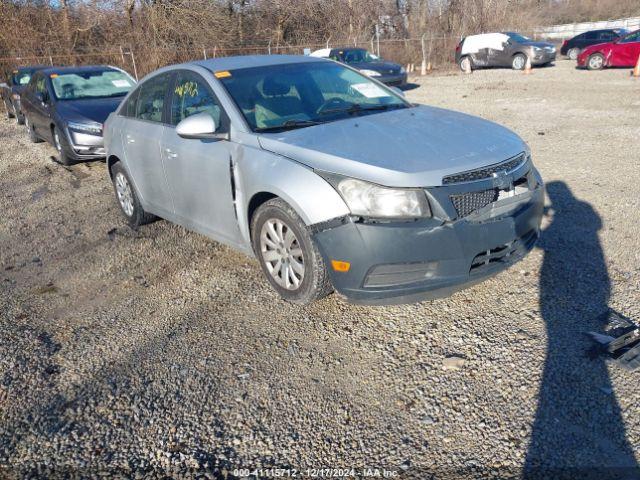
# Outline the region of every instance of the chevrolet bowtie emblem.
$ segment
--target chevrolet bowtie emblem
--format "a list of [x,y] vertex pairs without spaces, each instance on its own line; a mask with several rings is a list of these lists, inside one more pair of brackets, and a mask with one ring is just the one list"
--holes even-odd
[[510,175],[508,175],[506,171],[500,171],[492,173],[494,187],[500,189],[511,189],[512,185],[512,180]]

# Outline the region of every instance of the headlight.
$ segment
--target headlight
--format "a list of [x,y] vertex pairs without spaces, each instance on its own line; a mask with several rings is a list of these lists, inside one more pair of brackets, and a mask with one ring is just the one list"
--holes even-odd
[[98,135],[102,134],[102,124],[96,123],[84,123],[68,122],[67,125],[69,129],[77,131],[89,133]]
[[399,73],[402,74],[406,73],[406,71],[405,67],[401,67]]
[[431,211],[424,191],[420,189],[401,189],[384,187],[357,179],[330,174],[321,174],[338,191],[349,208],[352,214],[375,218],[406,218],[431,217]]
[[367,69],[361,69],[360,72],[361,73],[370,77],[377,77],[381,75],[379,72],[373,70]]

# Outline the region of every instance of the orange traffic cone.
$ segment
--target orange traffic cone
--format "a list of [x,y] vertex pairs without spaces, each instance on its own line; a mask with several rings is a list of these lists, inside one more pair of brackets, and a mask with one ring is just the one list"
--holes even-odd
[[635,78],[639,78],[640,76],[640,55],[633,70],[632,75]]
[[532,68],[530,59],[527,55],[524,71],[523,71],[525,75],[528,75],[532,73]]

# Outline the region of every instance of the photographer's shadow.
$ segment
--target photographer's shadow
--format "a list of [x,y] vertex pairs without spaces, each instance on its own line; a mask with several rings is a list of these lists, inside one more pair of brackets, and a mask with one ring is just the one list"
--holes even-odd
[[600,217],[590,204],[576,199],[565,182],[551,182],[546,186],[554,215],[551,224],[542,234],[539,246],[545,253],[540,277],[540,311],[546,325],[547,335],[547,352],[531,440],[525,464],[524,477],[528,479],[538,478],[605,479],[640,479],[640,471],[630,443],[626,435],[620,408],[603,357],[587,355],[592,344],[585,332],[591,331],[602,332],[606,321],[611,287],[603,251],[597,234],[602,225]]

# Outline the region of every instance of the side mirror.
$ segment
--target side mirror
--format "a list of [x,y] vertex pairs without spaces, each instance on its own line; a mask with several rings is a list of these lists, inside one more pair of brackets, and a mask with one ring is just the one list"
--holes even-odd
[[393,91],[399,95],[404,98],[405,96],[405,92],[399,88],[394,86],[393,86],[391,87],[390,87]]
[[226,133],[216,133],[218,126],[212,116],[206,112],[203,112],[187,117],[177,124],[176,128],[176,132],[180,137],[188,139],[228,139],[229,135]]

